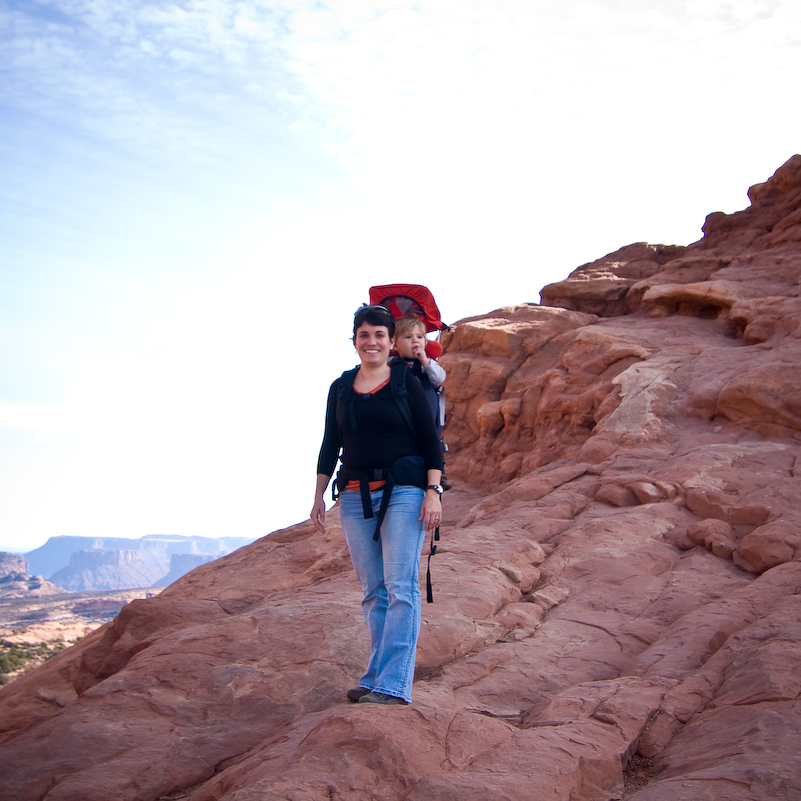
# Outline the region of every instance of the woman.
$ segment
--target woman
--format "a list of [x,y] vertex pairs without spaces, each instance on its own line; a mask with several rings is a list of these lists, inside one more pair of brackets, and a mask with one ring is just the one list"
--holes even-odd
[[[426,530],[434,529],[441,521],[440,485],[443,453],[423,387],[405,366],[396,374],[388,363],[395,328],[394,317],[383,306],[363,306],[354,315],[353,342],[360,359],[360,366],[336,379],[329,392],[324,436],[318,461],[316,493],[310,519],[325,534],[325,506],[323,496],[339,457],[343,464],[338,476],[340,519],[352,561],[363,591],[362,606],[371,641],[371,656],[359,687],[348,691],[347,698],[361,703],[410,704],[417,642],[420,628],[421,602],[418,577],[419,561]],[[405,381],[407,400],[406,411],[389,379],[398,380]]]

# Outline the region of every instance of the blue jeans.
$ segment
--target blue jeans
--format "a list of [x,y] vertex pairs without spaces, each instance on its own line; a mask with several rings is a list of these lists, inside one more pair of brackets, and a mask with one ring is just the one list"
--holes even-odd
[[340,495],[340,519],[354,568],[364,593],[362,604],[372,648],[367,670],[360,680],[361,687],[402,698],[410,702],[421,616],[421,598],[419,584],[419,564],[425,533],[422,521],[418,521],[425,491],[419,487],[404,485],[393,488],[378,542],[373,539],[383,490],[370,493],[375,518],[364,519],[361,497],[359,491],[345,490]]

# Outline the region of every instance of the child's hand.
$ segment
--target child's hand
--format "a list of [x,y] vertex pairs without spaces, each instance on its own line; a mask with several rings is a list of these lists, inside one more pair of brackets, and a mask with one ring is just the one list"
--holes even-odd
[[413,358],[419,361],[423,367],[427,367],[430,361],[425,351],[425,343],[414,342],[412,346],[412,352]]

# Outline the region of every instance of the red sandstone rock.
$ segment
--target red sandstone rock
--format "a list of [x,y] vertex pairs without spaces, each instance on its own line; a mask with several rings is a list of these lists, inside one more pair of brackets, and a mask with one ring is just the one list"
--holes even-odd
[[583,311],[608,317],[626,314],[626,297],[632,285],[659,272],[663,265],[680,257],[686,248],[679,246],[654,246],[647,243],[636,243],[576,269],[567,280],[546,286],[541,292],[541,304]]
[[[282,799],[409,799],[631,801],[796,801],[801,795],[801,607],[801,505],[797,467],[801,453],[801,157],[796,156],[750,193],[752,206],[740,213],[708,216],[703,239],[687,248],[635,244],[584,267],[542,293],[553,306],[518,305],[460,322],[446,338],[442,361],[449,372],[448,473],[457,486],[445,496],[445,536],[434,561],[435,605],[425,606],[413,706],[388,708],[347,704],[343,693],[358,678],[367,649],[357,587],[334,511],[325,538],[308,523],[281,531],[182,578],[155,598],[131,604],[112,623],[0,692],[0,801],[51,801],[268,801]],[[633,758],[650,761],[647,786],[626,784]]]

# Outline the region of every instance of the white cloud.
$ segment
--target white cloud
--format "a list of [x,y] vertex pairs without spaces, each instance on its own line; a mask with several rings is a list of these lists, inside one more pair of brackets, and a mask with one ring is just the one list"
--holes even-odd
[[74,436],[75,428],[68,411],[64,407],[29,404],[0,403],[0,429],[10,429],[30,432],[40,437],[59,437]]

